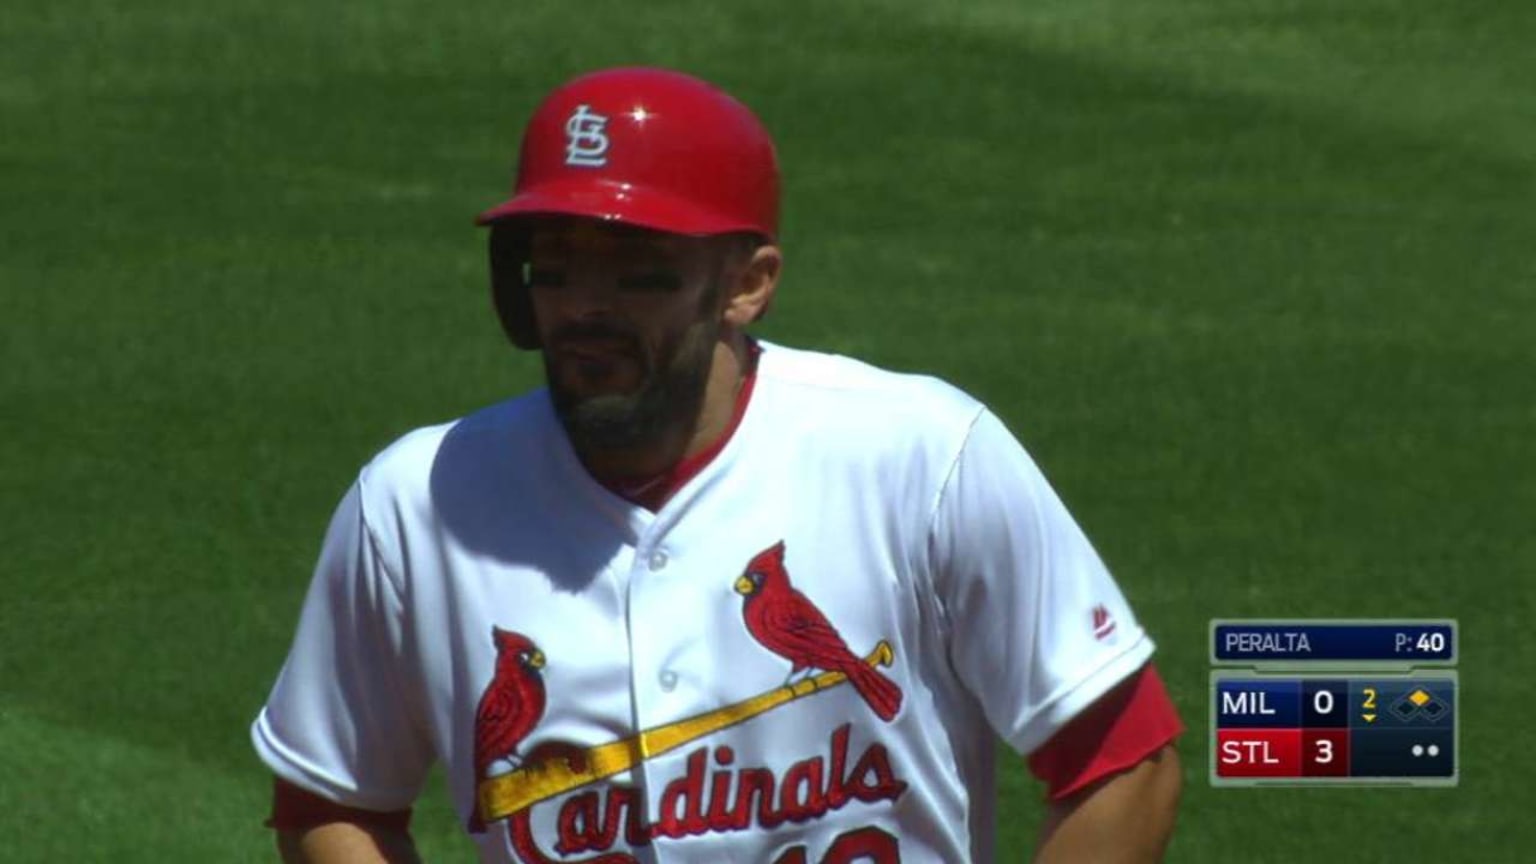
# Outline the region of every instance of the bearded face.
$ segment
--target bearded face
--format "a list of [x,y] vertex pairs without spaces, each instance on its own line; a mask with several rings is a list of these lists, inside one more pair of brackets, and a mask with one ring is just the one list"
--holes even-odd
[[721,329],[721,299],[724,288],[724,256],[705,240],[577,221],[543,226],[533,234],[529,282],[542,340],[545,375],[556,412],[578,452],[635,450],[651,445],[698,417]]
[[578,451],[634,450],[658,442],[672,428],[697,416],[702,403],[721,324],[712,318],[697,320],[677,331],[659,334],[650,340],[636,330],[613,323],[596,322],[563,326],[546,345],[543,364],[556,413]]

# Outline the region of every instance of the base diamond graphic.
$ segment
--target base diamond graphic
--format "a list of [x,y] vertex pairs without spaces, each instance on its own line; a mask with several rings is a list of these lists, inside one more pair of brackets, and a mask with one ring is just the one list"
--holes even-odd
[[1436,720],[1449,711],[1449,706],[1438,698],[1432,698],[1422,709],[1423,714],[1432,721]]
[[1402,720],[1407,721],[1419,712],[1420,708],[1405,697],[1394,703],[1391,707],[1392,712]]

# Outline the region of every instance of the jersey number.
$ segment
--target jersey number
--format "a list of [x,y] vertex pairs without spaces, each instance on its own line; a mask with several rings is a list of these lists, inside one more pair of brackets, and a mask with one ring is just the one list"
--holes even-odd
[[[833,842],[817,864],[900,864],[899,844],[896,837],[874,826],[869,826],[840,834]],[[807,864],[806,846],[800,845],[788,849],[776,859],[772,864]]]

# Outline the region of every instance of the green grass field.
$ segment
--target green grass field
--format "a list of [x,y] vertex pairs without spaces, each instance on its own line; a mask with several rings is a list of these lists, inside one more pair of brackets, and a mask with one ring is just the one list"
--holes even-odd
[[[281,664],[328,513],[361,463],[394,436],[534,386],[538,361],[506,348],[490,312],[474,212],[505,193],[522,121],[544,90],[581,70],[631,61],[675,66],[715,79],[755,107],[777,136],[786,178],[786,279],[764,337],[941,375],[991,403],[1032,449],[1109,562],[1160,644],[1159,662],[1187,721],[1185,803],[1170,860],[1184,862],[1528,861],[1536,857],[1531,675],[1536,658],[1536,50],[1536,6],[1524,0],[1458,4],[1442,0],[1189,0],[531,3],[22,0],[0,14],[0,588],[0,861],[272,861],[264,818],[268,785],[245,731]],[[1210,617],[1458,617],[1464,634],[1461,786],[1451,790],[1219,790],[1208,787],[1206,626]],[[1017,760],[1004,761],[1003,860],[1026,860],[1039,798]],[[416,822],[429,861],[467,861],[471,853],[435,784]]]

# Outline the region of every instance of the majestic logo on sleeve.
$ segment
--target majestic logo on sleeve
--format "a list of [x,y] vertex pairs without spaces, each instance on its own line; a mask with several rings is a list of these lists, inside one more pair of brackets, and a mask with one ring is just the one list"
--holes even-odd
[[1095,638],[1100,641],[1107,639],[1116,630],[1116,623],[1114,618],[1103,603],[1093,606],[1091,614]]
[[583,167],[604,167],[607,163],[606,153],[609,147],[609,139],[604,130],[608,121],[606,116],[592,112],[587,104],[581,104],[573,111],[566,124],[567,143],[566,164]]
[[[489,823],[507,819],[510,847],[525,864],[573,861],[582,864],[635,864],[635,857],[613,849],[620,838],[631,847],[646,846],[656,839],[763,829],[820,819],[850,805],[897,801],[908,788],[895,772],[887,748],[877,741],[853,752],[851,722],[833,729],[814,754],[781,768],[737,766],[735,749],[724,744],[696,746],[686,757],[684,774],[664,785],[653,815],[640,790],[621,783],[600,784],[652,759],[760,717],[784,705],[849,683],[879,720],[890,722],[900,710],[903,691],[876,668],[890,666],[896,658],[889,643],[881,640],[865,658],[856,657],[817,607],[789,583],[782,541],[754,556],[733,584],[742,597],[745,627],[764,647],[791,662],[790,677],[756,696],[611,742],[583,748],[562,742],[543,742],[524,753],[523,744],[545,713],[544,653],[525,635],[495,628],[496,670],[480,701],[476,718],[474,763],[477,803],[468,828],[479,834]],[[841,856],[896,852],[898,839],[870,825],[840,834],[827,850]],[[553,844],[533,832],[533,807],[562,796]],[[774,863],[805,861],[805,847],[794,846]],[[870,860],[899,860],[882,854]]]

